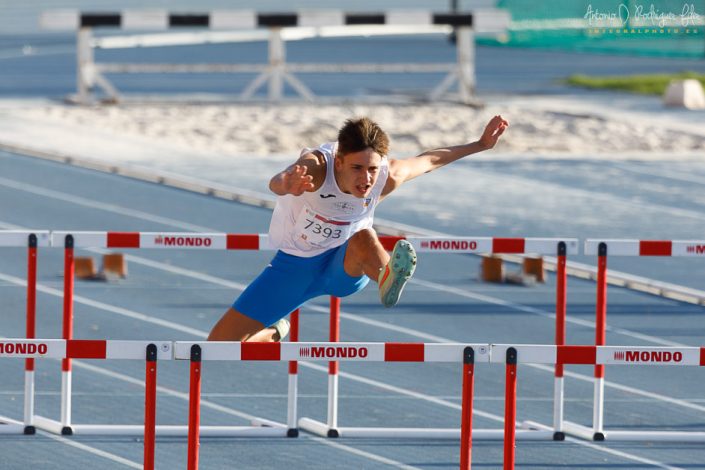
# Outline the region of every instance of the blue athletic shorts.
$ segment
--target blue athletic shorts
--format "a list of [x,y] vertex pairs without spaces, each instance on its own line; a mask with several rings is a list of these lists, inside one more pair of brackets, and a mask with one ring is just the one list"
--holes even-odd
[[355,277],[349,276],[344,270],[344,259],[347,247],[347,243],[310,258],[293,256],[279,250],[270,263],[264,270],[245,290],[233,304],[234,309],[247,316],[269,326],[298,308],[308,300],[321,295],[332,295],[338,297],[344,297],[362,290],[370,280],[367,276]]

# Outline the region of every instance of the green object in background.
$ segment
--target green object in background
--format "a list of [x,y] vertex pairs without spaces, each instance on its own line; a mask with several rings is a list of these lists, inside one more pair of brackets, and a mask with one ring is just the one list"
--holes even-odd
[[[542,0],[499,0],[496,6],[510,11],[512,21],[508,33],[500,38],[480,38],[477,43],[486,45],[541,48],[587,52],[666,57],[699,58],[705,57],[705,0],[584,0],[565,0],[549,2]],[[658,27],[659,15],[674,15],[677,27]],[[617,15],[617,23],[623,20],[623,27],[608,27],[601,15]],[[648,26],[633,22],[640,14]],[[647,19],[652,7],[657,16],[653,21]],[[591,19],[588,11],[595,13]]]
[[700,74],[693,72],[683,72],[676,74],[656,74],[624,76],[595,77],[583,75],[574,75],[565,80],[567,84],[586,88],[623,91],[651,95],[662,95],[671,81],[681,79],[698,79],[705,88],[705,74]]

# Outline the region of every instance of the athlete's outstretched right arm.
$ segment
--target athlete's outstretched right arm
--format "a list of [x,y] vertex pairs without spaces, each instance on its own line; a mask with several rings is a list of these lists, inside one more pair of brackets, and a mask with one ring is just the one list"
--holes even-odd
[[325,177],[326,170],[324,161],[313,153],[307,153],[299,158],[296,163],[290,166],[285,170],[277,174],[270,180],[269,189],[276,194],[281,196],[289,194],[296,196],[300,196],[305,192],[313,192],[319,189],[322,184]]

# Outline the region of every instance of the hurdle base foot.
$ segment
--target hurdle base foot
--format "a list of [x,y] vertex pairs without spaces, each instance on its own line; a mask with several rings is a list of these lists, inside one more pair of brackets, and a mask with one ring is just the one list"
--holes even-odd
[[299,430],[296,428],[289,428],[287,432],[287,437],[291,438],[295,438],[299,436]]
[[27,425],[29,426],[25,426],[24,430],[24,434],[27,435],[35,435],[36,433],[36,427],[32,425]]
[[327,433],[327,437],[332,438],[339,438],[340,436],[339,431],[336,429],[329,429]]
[[565,433],[563,432],[558,431],[554,433],[553,438],[554,441],[564,441],[565,439]]
[[68,426],[64,426],[61,430],[61,435],[69,436],[73,435],[73,430],[72,428]]
[[602,432],[596,432],[595,434],[594,432],[593,439],[595,441],[604,441],[605,439],[605,434]]

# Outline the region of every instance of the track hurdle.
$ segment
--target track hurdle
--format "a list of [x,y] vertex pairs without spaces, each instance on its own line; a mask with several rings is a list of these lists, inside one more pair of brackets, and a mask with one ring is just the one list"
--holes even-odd
[[148,470],[154,470],[155,430],[156,402],[157,360],[171,360],[173,356],[173,343],[165,341],[158,342],[140,341],[94,340],[73,340],[43,339],[35,340],[4,338],[0,338],[0,358],[23,358],[27,359],[48,358],[65,360],[70,359],[90,359],[145,360],[145,421],[141,427],[144,438],[144,452],[143,469]]
[[[38,231],[6,230],[0,232],[0,247],[27,247],[28,252],[27,259],[26,328],[26,339],[33,339],[36,335],[36,294],[38,247],[48,247],[50,243],[50,231]],[[25,364],[24,404],[23,420],[19,421],[0,415],[0,434],[35,434],[34,417],[34,358],[26,357]]]
[[[516,416],[516,384],[519,364],[553,364],[558,365],[579,364],[600,366],[611,365],[636,366],[705,366],[705,347],[684,347],[680,348],[664,347],[653,348],[628,346],[584,346],[520,345],[492,344],[490,358],[491,363],[506,363],[506,373],[504,459],[504,470],[514,470],[515,458],[516,424],[514,420]],[[680,357],[678,361],[663,362],[660,358],[665,356]],[[537,428],[552,431],[550,427],[534,423]],[[631,353],[641,358],[636,362],[629,359]],[[566,429],[566,433],[573,433]]]
[[[557,254],[558,258],[556,293],[556,345],[565,345],[565,324],[567,284],[566,279],[566,255],[578,253],[578,239],[540,238],[455,237],[410,237],[379,237],[386,249],[391,250],[398,239],[404,238],[412,243],[418,252],[440,253],[507,254]],[[460,429],[396,428],[342,427],[338,425],[338,363],[332,360],[329,364],[327,417],[326,423],[303,416],[299,421],[299,428],[324,437],[383,437],[434,438],[457,439],[460,435]],[[551,433],[543,429],[530,428],[521,430],[517,435],[519,439],[534,440],[562,440],[564,436],[561,427],[563,411],[563,370],[561,365],[556,364],[554,386],[554,429]],[[330,319],[330,342],[340,342],[340,300],[331,296]],[[500,429],[475,430],[475,439],[501,439],[503,434]]]
[[[392,10],[384,12],[347,12],[330,9],[272,13],[249,10],[222,10],[203,13],[172,13],[162,10],[128,10],[121,12],[90,13],[73,10],[51,10],[41,13],[40,24],[45,29],[77,31],[77,94],[74,100],[81,104],[92,103],[91,91],[98,85],[114,103],[119,101],[119,91],[104,75],[114,73],[248,73],[257,75],[240,94],[240,99],[251,99],[260,87],[268,83],[268,100],[279,101],[284,97],[284,83],[290,85],[298,95],[309,101],[316,99],[314,94],[294,73],[446,73],[445,78],[427,95],[430,100],[441,98],[457,82],[461,101],[471,103],[475,87],[475,34],[504,34],[510,22],[510,15],[505,9],[481,8],[471,12],[445,12],[437,13],[419,10]],[[127,30],[158,30],[186,28],[221,30],[252,30],[258,28],[268,28],[268,62],[263,64],[202,63],[198,64],[99,63],[94,60],[94,46],[108,42],[94,39],[93,32],[94,28],[119,28]],[[447,33],[453,31],[457,34],[457,63],[309,63],[286,63],[285,39],[320,38],[394,33],[398,34]],[[141,45],[138,41],[121,47],[135,47]],[[293,29],[293,34],[283,34],[283,29]]]
[[[266,235],[247,234],[203,233],[127,232],[79,232],[53,231],[50,236],[54,247],[64,246],[64,284],[63,327],[62,336],[64,340],[73,340],[74,248],[114,248],[129,249],[148,248],[171,249],[250,250],[268,249]],[[72,422],[72,380],[71,359],[67,358],[62,360],[61,410],[60,421],[41,416],[35,416],[36,426],[53,433],[66,435],[79,434],[140,435],[141,425],[120,425],[112,424],[96,425],[76,424]],[[287,424],[260,418],[252,420],[252,426],[204,426],[202,432],[206,435],[218,436],[263,435],[286,437],[291,434]],[[187,425],[158,425],[155,432],[161,436],[187,436]],[[292,402],[297,402],[291,395],[295,392],[295,388],[290,388],[288,393]]]
[[[604,346],[606,342],[607,304],[607,256],[644,256],[705,257],[705,240],[649,240],[611,239],[607,240],[589,239],[585,242],[584,254],[598,256],[597,290],[596,295],[596,321],[595,346]],[[563,423],[567,433],[590,440],[601,441],[605,439],[631,441],[672,441],[705,442],[705,432],[685,431],[638,431],[616,430],[604,431],[604,365],[596,364],[594,372],[593,424],[591,428],[575,423],[567,421]],[[663,357],[657,354],[663,348],[631,348],[625,352],[625,361],[634,361],[643,362],[641,356],[643,351],[653,352],[654,357]],[[664,363],[680,363],[672,355]],[[681,354],[681,359],[685,360],[685,355]]]
[[188,470],[197,470],[199,465],[200,423],[200,401],[201,377],[204,361],[300,361],[329,361],[332,357],[339,361],[402,362],[446,362],[463,364],[461,427],[463,438],[461,444],[461,469],[471,469],[472,415],[474,376],[474,364],[478,362],[488,363],[490,349],[488,344],[435,344],[413,343],[340,343],[336,342],[320,343],[302,342],[292,343],[188,342],[178,341],[174,343],[174,359],[190,360],[190,380],[189,427],[187,464]]

